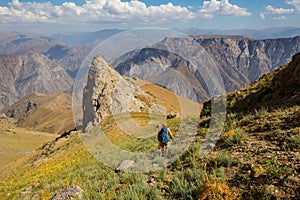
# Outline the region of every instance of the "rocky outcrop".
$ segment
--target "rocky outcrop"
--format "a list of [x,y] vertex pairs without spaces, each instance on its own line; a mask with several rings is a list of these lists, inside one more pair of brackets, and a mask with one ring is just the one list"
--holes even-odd
[[0,110],[10,105],[26,95],[35,92],[49,94],[61,92],[71,89],[72,79],[61,66],[56,64],[45,56],[34,52],[29,52],[24,55],[20,56],[6,55],[0,56],[0,72],[1,70],[0,79],[0,89],[1,93],[0,98]]
[[271,86],[273,90],[284,90],[290,88],[293,90],[299,90],[300,86],[300,53],[299,53],[294,56],[293,57],[292,61],[284,68],[282,70],[280,73],[277,73],[272,81],[272,85]]
[[88,124],[95,125],[102,121],[104,119],[111,115],[122,113],[135,112],[162,112],[163,110],[161,106],[155,104],[153,97],[146,93],[133,83],[131,81],[124,78],[109,65],[103,58],[96,56],[92,61],[88,76],[87,84],[84,90],[83,101],[83,127],[86,127]]
[[13,108],[8,108],[6,112],[5,113],[6,116],[11,118],[15,118],[16,116],[25,115],[30,111],[36,109],[38,105],[38,104],[34,102],[29,99],[28,98],[27,102],[24,102],[24,105],[20,105],[19,107]]

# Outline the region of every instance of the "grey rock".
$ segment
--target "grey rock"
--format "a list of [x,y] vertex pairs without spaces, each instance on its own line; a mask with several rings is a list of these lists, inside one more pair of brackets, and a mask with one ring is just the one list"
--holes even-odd
[[0,115],[0,119],[6,119],[8,117],[3,113],[1,114]]
[[178,115],[180,114],[176,112],[171,112],[167,114],[167,119],[177,118],[181,116]]
[[118,166],[115,170],[115,172],[122,172],[126,171],[134,165],[134,161],[132,160],[123,160]]
[[87,84],[84,89],[83,102],[83,127],[85,128],[96,125],[106,118],[111,115],[115,115],[120,113],[137,112],[151,112],[155,113],[160,112],[164,109],[162,107],[153,103],[153,97],[146,93],[133,83],[125,79],[108,64],[103,58],[97,56],[93,59],[88,76]]
[[83,191],[79,186],[73,185],[71,186],[70,186],[65,189],[59,191],[50,199],[53,200],[69,200],[78,199],[82,199],[83,195]]

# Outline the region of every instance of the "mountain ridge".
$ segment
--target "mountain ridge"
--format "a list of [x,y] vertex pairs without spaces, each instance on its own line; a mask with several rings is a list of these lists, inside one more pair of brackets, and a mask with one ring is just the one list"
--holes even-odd
[[69,90],[71,87],[72,81],[70,77],[60,65],[58,65],[43,55],[30,51],[25,54],[20,56],[10,55],[4,55],[0,56],[1,80],[0,78],[1,92],[1,102],[0,109],[2,109],[9,105],[13,103],[24,96],[33,92],[48,93],[54,93]]
[[[300,37],[277,39],[261,40],[257,40],[240,36],[193,36],[190,38],[166,38],[162,41],[155,44],[150,48],[148,47],[128,54],[117,59],[114,66],[121,74],[129,76],[135,76],[153,82],[158,82],[154,77],[159,77],[162,73],[168,69],[172,69],[182,74],[179,69],[186,69],[184,76],[190,84],[185,86],[185,88],[190,88],[196,91],[197,97],[184,93],[186,90],[178,90],[172,83],[166,83],[165,87],[169,88],[173,88],[173,92],[199,102],[203,102],[209,98],[209,94],[208,89],[202,75],[194,72],[190,62],[186,58],[176,55],[176,49],[173,48],[177,45],[179,48],[188,49],[189,54],[193,55],[197,54],[197,45],[206,51],[207,56],[211,59],[211,63],[207,63],[208,67],[211,65],[219,71],[224,82],[224,89],[228,92],[237,89],[254,82],[262,75],[275,69],[281,65],[289,61],[294,54],[300,52]],[[197,80],[197,84],[190,85]],[[193,47],[195,49],[193,54]]]

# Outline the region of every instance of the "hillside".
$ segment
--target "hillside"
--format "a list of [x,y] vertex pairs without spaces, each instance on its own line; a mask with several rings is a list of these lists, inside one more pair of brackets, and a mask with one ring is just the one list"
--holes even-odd
[[[28,198],[49,199],[62,189],[75,185],[83,190],[81,199],[212,199],[298,199],[300,190],[299,121],[299,81],[300,53],[293,57],[292,62],[267,75],[263,76],[259,81],[240,91],[235,91],[228,94],[228,113],[223,132],[214,149],[204,158],[202,157],[201,146],[207,132],[206,126],[209,121],[209,103],[205,103],[200,123],[198,118],[189,118],[189,125],[180,130],[178,128],[182,123],[182,119],[178,118],[168,119],[167,121],[177,140],[172,143],[170,148],[180,142],[180,136],[184,135],[189,128],[191,132],[195,131],[196,135],[186,150],[170,165],[161,169],[144,173],[115,172],[115,170],[95,159],[87,150],[80,139],[81,133],[71,132],[69,136],[62,136],[38,149],[31,155],[19,161],[8,170],[2,171],[1,175],[0,199],[23,199]],[[120,121],[116,126],[115,122],[116,116],[111,116],[103,120],[100,125],[106,136],[115,145],[131,152],[145,152],[152,151],[157,152],[155,163],[164,163],[165,159],[159,156],[159,152],[156,147],[155,133],[146,139],[137,138],[133,135],[124,134],[121,125],[127,121]],[[131,113],[131,118],[141,125],[148,124],[149,116],[142,113]],[[90,142],[101,142],[98,137],[94,137]],[[247,99],[251,99],[252,105],[247,107]],[[192,126],[199,123],[201,128]],[[110,156],[113,162],[117,157]],[[278,101],[279,98],[286,101]],[[106,147],[107,143],[101,143]],[[284,90],[280,90],[283,86]]]
[[38,93],[31,93],[33,94],[27,95],[17,102],[8,107],[2,111],[7,117],[12,118],[16,121],[15,124],[19,127],[27,128],[28,130],[45,132],[49,133],[62,134],[71,130],[75,128],[74,122],[72,114],[72,98],[70,94],[60,93],[50,95]]
[[[300,53],[297,53],[289,64],[284,65],[275,71],[265,75],[256,82],[243,90],[231,92],[227,96],[227,110],[228,112],[223,134],[218,142],[215,150],[216,156],[223,155],[222,160],[216,165],[222,165],[225,169],[230,187],[238,192],[243,199],[259,199],[263,198],[272,199],[297,199],[300,194],[300,106]],[[204,104],[200,126],[205,128],[210,115],[210,101]]]
[[[86,143],[83,144],[80,138],[85,142],[87,141],[82,138],[88,135],[75,132],[71,132],[61,136],[37,149],[33,154],[27,156],[11,165],[2,171],[1,177],[3,181],[0,188],[0,199],[45,198],[49,198],[55,194],[59,189],[64,188],[70,184],[76,184],[80,182],[80,186],[85,192],[84,199],[96,199],[103,198],[108,199],[120,197],[125,199],[133,197],[131,193],[132,188],[125,186],[134,180],[134,187],[142,189],[136,197],[148,194],[150,198],[158,198],[160,193],[158,189],[152,188],[151,184],[147,183],[148,175],[136,175],[128,173],[115,174],[114,169],[106,166],[100,163],[94,158],[90,154],[87,150]],[[128,123],[128,118],[123,118],[123,113],[104,118],[100,125],[107,136],[115,144],[129,151],[152,151],[158,154],[155,140],[158,127],[162,120],[160,116],[158,121],[150,117],[148,113],[136,113],[130,113],[130,119],[142,127],[148,124],[150,120],[155,121],[155,129],[150,133],[145,133],[152,136],[145,139],[139,138],[134,135],[129,135],[121,128]],[[166,106],[167,111],[177,111],[186,115],[189,113],[198,115],[200,105],[196,103],[173,94],[167,90],[141,80],[127,79],[123,79],[122,82],[127,81],[133,84],[138,84],[144,89],[144,93],[139,90],[140,94],[149,95],[150,99],[142,99],[146,101],[152,100],[156,103],[160,103]],[[34,94],[17,103],[23,108],[25,107],[20,104],[31,102],[30,105],[37,105],[27,113],[29,119],[43,104],[41,96],[49,102],[49,95]],[[179,128],[180,118],[168,119],[169,126],[176,133]],[[176,103],[181,100],[186,108],[197,108],[196,110],[186,109],[180,109]],[[21,113],[15,117],[24,116],[24,112],[19,112],[18,105],[14,105],[15,113]],[[108,68],[108,71],[116,76],[111,78],[120,78],[112,68]],[[100,58],[93,63],[103,64],[108,67]],[[92,138],[92,142],[101,142],[98,137]],[[98,179],[97,183],[87,179]],[[119,119],[118,124],[115,126],[115,119]],[[102,188],[103,192],[97,191],[97,188]],[[74,179],[67,180],[74,175]],[[157,162],[163,162],[159,158]],[[166,187],[170,183],[165,182]],[[24,177],[19,180],[19,176]],[[123,89],[121,87],[116,90]],[[168,106],[169,102],[172,105]],[[196,123],[195,118],[193,123]],[[45,115],[40,113],[41,116]],[[178,133],[177,137],[180,137]]]
[[0,152],[0,173],[2,168],[6,167],[10,164],[15,162],[19,159],[25,156],[29,155],[44,143],[51,141],[57,137],[56,135],[28,130],[24,128],[16,127],[14,124],[15,120],[9,119],[2,116],[0,119],[0,147],[1,145]]

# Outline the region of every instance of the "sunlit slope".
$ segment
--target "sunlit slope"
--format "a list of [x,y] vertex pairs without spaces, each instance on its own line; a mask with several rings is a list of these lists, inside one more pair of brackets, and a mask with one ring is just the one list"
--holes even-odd
[[1,119],[0,122],[0,168],[8,165],[14,162],[18,159],[30,154],[44,143],[52,140],[56,137],[55,135],[41,132],[29,131],[23,128],[18,128],[13,125],[13,121],[10,121],[6,119]]
[[9,117],[12,117],[18,120],[16,124],[17,126],[26,128],[30,130],[61,134],[69,131],[75,128],[72,112],[72,98],[70,94],[62,93],[52,94],[50,95],[37,93],[33,93],[26,96],[19,101],[5,109],[3,112]]
[[202,107],[202,105],[183,97],[175,94],[169,90],[144,80],[136,79],[131,79],[131,82],[132,81],[138,85],[146,92],[150,94],[156,98],[157,99],[157,103],[165,107],[167,113],[173,112],[177,112],[183,116],[195,116],[200,114]]

